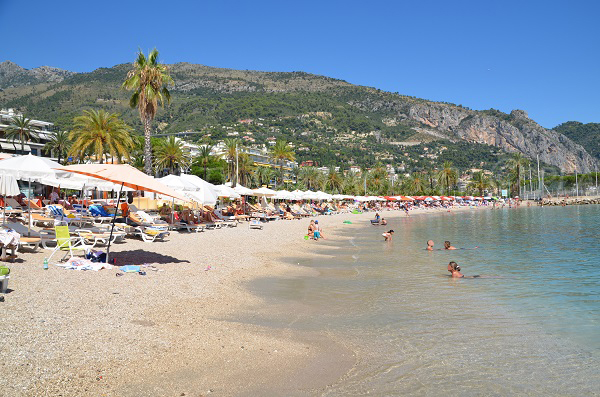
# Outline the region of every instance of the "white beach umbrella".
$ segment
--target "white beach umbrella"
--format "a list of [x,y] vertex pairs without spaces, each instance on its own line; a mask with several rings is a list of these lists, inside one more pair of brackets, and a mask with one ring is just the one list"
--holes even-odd
[[275,197],[274,195],[273,198],[281,200],[293,200],[295,196],[290,192],[285,190],[278,190],[280,191],[276,191]]
[[305,200],[318,200],[318,196],[316,192],[308,191],[302,193],[301,198]]
[[241,197],[241,195],[237,193],[234,189],[228,186],[224,185],[215,185],[215,192],[216,190],[218,196],[220,197],[231,198],[236,199]]
[[273,190],[265,187],[260,187],[262,188],[255,189],[253,190],[253,194],[251,195],[258,196],[267,197],[271,197],[276,195],[276,191]]
[[243,186],[239,184],[237,184],[233,189],[235,192],[242,196],[246,196],[253,195],[253,191],[250,189]]
[[[20,190],[18,185],[17,180],[14,176],[10,175],[0,175],[0,195],[4,198],[8,196],[15,196],[20,194]],[[3,207],[3,225],[5,221],[6,204]]]
[[165,185],[175,190],[182,191],[191,191],[198,190],[198,187],[193,183],[185,179],[180,176],[170,174],[164,177],[156,179]]
[[217,201],[218,195],[213,185],[194,175],[187,174],[183,174],[179,177],[196,186],[197,190],[193,191],[187,191],[186,196],[191,198],[194,200],[207,205],[215,205]]
[[17,179],[35,182],[39,182],[44,178],[50,178],[58,176],[67,177],[67,178],[71,175],[67,172],[54,170],[54,168],[61,167],[63,166],[49,159],[28,154],[26,155],[8,158],[0,161],[0,173],[13,176]]

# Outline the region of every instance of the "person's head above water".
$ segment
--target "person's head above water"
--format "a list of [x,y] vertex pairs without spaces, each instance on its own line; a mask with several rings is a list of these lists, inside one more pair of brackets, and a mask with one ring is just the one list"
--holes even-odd
[[433,240],[428,240],[427,243],[427,248],[425,249],[429,250],[433,250],[434,243]]
[[460,271],[461,269],[459,265],[456,262],[452,261],[448,263],[448,271],[452,272],[453,271]]

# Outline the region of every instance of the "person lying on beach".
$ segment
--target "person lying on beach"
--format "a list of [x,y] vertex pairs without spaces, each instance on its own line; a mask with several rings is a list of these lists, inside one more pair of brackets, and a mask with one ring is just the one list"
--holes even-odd
[[393,233],[394,235],[394,230],[390,230],[387,232],[381,234],[383,235],[385,240],[383,241],[391,241],[392,239]]
[[428,239],[427,244],[426,250],[431,251],[433,251],[434,244],[433,240],[429,240]]
[[447,250],[456,250],[457,248],[452,246],[450,242],[451,241],[445,241],[444,244],[444,249]]

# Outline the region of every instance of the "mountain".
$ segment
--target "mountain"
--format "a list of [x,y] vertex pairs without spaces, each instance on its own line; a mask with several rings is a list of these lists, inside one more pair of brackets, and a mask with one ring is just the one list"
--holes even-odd
[[0,63],[0,89],[43,83],[59,82],[74,74],[73,72],[47,66],[40,67],[29,70],[25,69],[14,63],[9,61]]
[[554,128],[554,130],[566,136],[570,139],[586,148],[589,153],[597,159],[600,159],[600,123],[589,123],[585,124],[577,121],[569,121]]
[[[524,111],[516,110],[508,114],[496,110],[476,111],[458,105],[430,101],[351,84],[342,80],[300,72],[267,72],[226,69],[186,63],[169,65],[174,81],[171,105],[157,114],[155,125],[159,132],[201,131],[191,139],[221,139],[228,136],[240,136],[250,143],[266,143],[269,138],[283,136],[294,144],[299,160],[312,159],[327,165],[370,165],[380,162],[403,166],[408,170],[424,169],[448,159],[463,168],[479,167],[489,169],[501,168],[509,152],[520,152],[534,160],[538,154],[541,161],[567,172],[590,172],[598,162],[583,147],[558,131],[545,129],[530,119]],[[118,113],[138,130],[143,131],[136,111],[128,107],[128,93],[119,87],[132,65],[123,64],[86,73],[75,73],[48,67],[27,70],[7,61],[0,64],[0,107],[18,108],[31,117],[55,122],[60,128],[69,129],[72,125],[72,119],[87,107],[100,107]]]

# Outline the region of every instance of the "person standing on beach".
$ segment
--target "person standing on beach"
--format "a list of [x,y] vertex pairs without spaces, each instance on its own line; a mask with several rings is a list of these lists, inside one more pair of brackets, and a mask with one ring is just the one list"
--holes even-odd
[[429,240],[428,239],[427,244],[426,250],[431,251],[433,251],[434,244],[433,240]]

